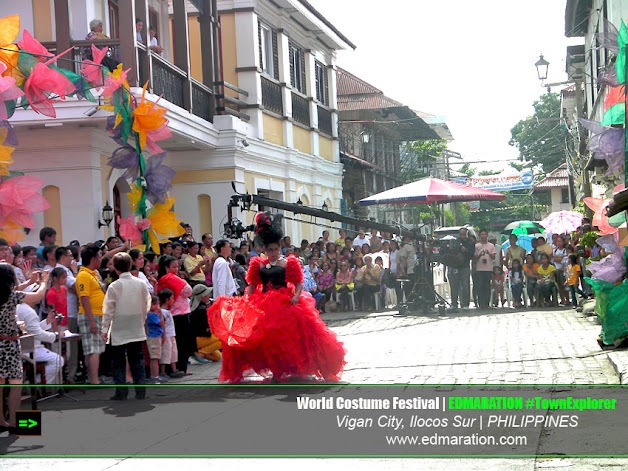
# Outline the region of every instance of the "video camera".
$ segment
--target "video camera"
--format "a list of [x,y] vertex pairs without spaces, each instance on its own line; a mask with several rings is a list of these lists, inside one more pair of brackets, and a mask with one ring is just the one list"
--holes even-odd
[[242,222],[237,219],[231,219],[224,224],[224,228],[223,233],[224,237],[228,239],[238,239],[242,238],[245,233],[249,231],[254,231],[255,227],[254,223],[248,226],[244,226]]
[[450,265],[452,258],[457,257],[460,251],[461,243],[458,238],[451,236],[446,236],[442,238],[434,240],[432,247],[432,260],[445,265]]

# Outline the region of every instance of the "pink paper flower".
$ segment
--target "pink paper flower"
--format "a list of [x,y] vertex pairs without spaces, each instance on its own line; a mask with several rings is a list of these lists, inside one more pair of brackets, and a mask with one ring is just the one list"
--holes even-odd
[[[56,58],[52,58],[46,63],[37,63],[25,83],[25,92],[28,99],[29,103],[33,110],[44,115],[55,118],[56,113],[52,103],[55,98],[63,99],[76,90],[75,86],[69,81],[67,77],[60,72],[46,66]],[[47,94],[57,95],[51,98]],[[66,50],[61,55],[65,54]]]
[[84,66],[81,70],[85,79],[90,82],[95,86],[99,86],[103,85],[103,69],[100,63],[107,53],[108,49],[107,47],[100,49],[92,44],[91,47],[93,60],[88,59],[83,61]]
[[35,228],[35,223],[33,217],[33,213],[47,210],[50,206],[39,192],[45,182],[37,178],[30,176],[17,176],[6,180],[0,186],[0,227],[22,227]]
[[0,61],[0,119],[8,120],[8,114],[5,102],[11,100],[21,97],[25,93],[15,85],[16,81],[15,78],[8,76],[1,76],[7,70],[7,66],[4,62]]
[[23,51],[33,54],[34,57],[41,62],[45,61],[49,58],[53,57],[53,54],[30,34],[28,30],[24,29],[22,39],[17,43],[19,48]]
[[138,243],[142,241],[142,231],[147,229],[151,226],[151,221],[147,219],[143,219],[136,223],[134,214],[126,218],[123,219],[118,216],[117,221],[119,225],[119,233],[122,238],[131,240],[134,243]]

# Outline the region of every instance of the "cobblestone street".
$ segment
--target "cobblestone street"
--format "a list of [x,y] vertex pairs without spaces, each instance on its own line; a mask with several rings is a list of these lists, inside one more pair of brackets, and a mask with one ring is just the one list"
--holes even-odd
[[[375,313],[330,313],[322,315],[326,322],[341,338],[347,349],[347,365],[342,380],[352,384],[384,384],[389,383],[440,384],[617,384],[619,379],[605,352],[601,351],[596,342],[600,327],[580,313],[570,309],[523,310],[499,309],[480,311],[472,309],[455,314],[397,317],[394,311]],[[192,365],[190,369],[194,374],[176,383],[204,384],[217,382],[220,364],[207,365]]]
[[[347,364],[343,382],[354,384],[410,383],[415,384],[544,384],[548,385],[593,384],[618,384],[619,377],[606,353],[600,350],[596,342],[600,327],[583,315],[571,309],[541,310],[496,309],[485,311],[467,310],[456,314],[396,317],[394,312],[364,313],[333,313],[322,316],[345,343],[347,350]],[[538,457],[513,459],[449,459],[375,460],[337,459],[326,462],[326,468],[338,469],[350,466],[360,469],[428,469],[440,470],[539,469],[596,469],[628,466],[628,459],[563,459]],[[42,410],[65,414],[90,414],[94,423],[106,422],[111,413],[110,389],[92,389],[79,396],[81,403],[77,404],[66,398],[41,403]],[[295,466],[308,468],[321,465],[317,460],[269,459],[224,460],[189,460],[189,470],[229,464],[232,469],[290,469]],[[27,470],[43,465],[68,471],[85,465],[80,459],[50,460],[6,458],[2,469]],[[171,384],[216,384],[221,364],[216,363],[205,365],[190,365],[191,376]],[[117,458],[90,460],[90,469],[148,469],[157,463],[151,459],[133,460]],[[185,389],[160,389],[148,392],[155,400],[148,409],[139,410],[141,416],[158,414],[162,402],[172,395],[175,402],[185,395]],[[19,452],[17,447],[28,446],[26,438],[17,438],[7,449]],[[257,383],[262,378],[251,378],[250,383]]]

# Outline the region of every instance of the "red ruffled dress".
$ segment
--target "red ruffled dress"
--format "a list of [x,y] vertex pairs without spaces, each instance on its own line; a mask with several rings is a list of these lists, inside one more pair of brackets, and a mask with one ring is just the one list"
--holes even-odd
[[291,300],[295,291],[293,283],[302,283],[303,275],[300,261],[295,256],[289,256],[285,267],[271,266],[265,258],[253,257],[246,277],[249,283],[258,285],[256,291],[247,297],[219,297],[208,310],[208,318],[211,330],[222,342],[223,359],[219,382],[239,383],[247,373],[255,372],[266,377],[271,375],[277,380],[281,381],[293,376],[303,377],[314,376],[330,381],[338,381],[343,371],[345,350],[343,345],[319,317],[314,298],[308,293],[302,291],[298,303],[292,305]]

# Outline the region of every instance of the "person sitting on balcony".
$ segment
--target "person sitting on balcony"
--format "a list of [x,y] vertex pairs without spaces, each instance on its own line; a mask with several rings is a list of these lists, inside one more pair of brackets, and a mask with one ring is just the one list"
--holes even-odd
[[[90,31],[85,38],[87,40],[105,40],[110,39],[107,35],[103,33],[103,21],[99,19],[94,19],[90,21]],[[119,61],[114,58],[114,52],[112,48],[108,48],[108,52],[102,60],[101,64],[111,71],[113,72],[119,63]],[[93,57],[91,47],[85,47],[82,52],[83,58],[86,59],[93,60]]]
[[111,39],[107,35],[103,33],[103,21],[99,19],[94,19],[89,23],[90,31],[87,35],[85,39],[87,40],[100,39]]
[[143,23],[141,19],[140,18],[136,18],[136,41],[143,44],[144,42],[142,38],[141,32],[143,28]]
[[156,33],[157,33],[155,28],[151,26],[149,29],[149,33],[150,37],[149,45],[150,49],[156,53],[161,55],[163,51],[163,48],[159,45],[158,40],[156,37]]

